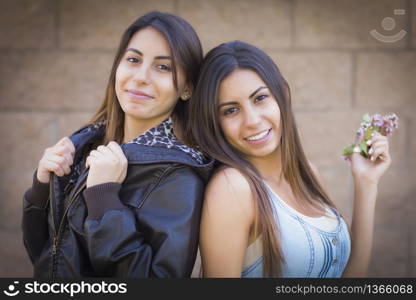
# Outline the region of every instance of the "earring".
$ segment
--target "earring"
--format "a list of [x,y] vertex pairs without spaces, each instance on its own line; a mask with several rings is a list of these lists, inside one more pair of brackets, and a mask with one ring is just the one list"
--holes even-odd
[[190,96],[188,92],[184,92],[181,96],[181,98],[184,102],[185,101],[189,100]]

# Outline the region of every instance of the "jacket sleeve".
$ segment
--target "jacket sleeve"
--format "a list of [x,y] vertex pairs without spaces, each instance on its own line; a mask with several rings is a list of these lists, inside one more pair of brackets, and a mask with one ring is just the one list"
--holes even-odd
[[23,198],[23,212],[22,221],[23,241],[32,264],[36,263],[40,255],[43,248],[49,237],[47,218],[48,212],[47,207],[49,195],[49,183],[42,183],[37,180],[35,171],[32,187],[27,190]]
[[[84,229],[87,235],[87,241],[91,263],[98,274],[104,276],[110,276],[136,278],[149,277],[190,277],[196,256],[199,236],[199,230],[204,184],[197,174],[188,167],[184,166],[171,166],[164,172],[157,184],[146,198],[141,207],[135,209],[124,205],[120,200],[118,193],[117,183],[98,185],[83,191],[88,210],[88,215]],[[98,193],[90,190],[94,188],[102,190]]]

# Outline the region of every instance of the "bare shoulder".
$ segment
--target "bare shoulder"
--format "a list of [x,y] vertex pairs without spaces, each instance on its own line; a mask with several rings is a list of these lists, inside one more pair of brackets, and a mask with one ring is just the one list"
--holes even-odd
[[206,189],[201,221],[200,232],[200,243],[201,255],[204,272],[204,276],[213,277],[240,277],[248,242],[251,228],[254,221],[254,207],[252,204],[250,185],[242,173],[236,169],[229,168],[225,168],[217,171],[212,177]]
[[234,168],[225,168],[216,172],[212,177],[206,188],[205,197],[205,205],[213,208],[214,209],[238,212],[242,212],[251,216],[254,216],[254,204],[253,197],[250,186],[245,176],[238,170]]
[[229,196],[240,196],[242,197],[248,194],[251,194],[250,186],[247,180],[243,174],[238,170],[234,168],[223,168],[215,173],[208,184],[207,189],[207,193],[212,193],[229,194]]

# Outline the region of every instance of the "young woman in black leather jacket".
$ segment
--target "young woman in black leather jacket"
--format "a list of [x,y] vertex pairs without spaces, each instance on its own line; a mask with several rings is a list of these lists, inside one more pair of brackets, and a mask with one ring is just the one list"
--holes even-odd
[[33,186],[25,193],[22,228],[25,247],[34,266],[34,277],[62,278],[106,276],[119,277],[186,277],[190,276],[197,252],[200,216],[205,183],[209,176],[212,163],[197,150],[186,146],[186,135],[183,129],[187,105],[197,78],[202,58],[202,49],[197,35],[187,22],[174,15],[157,12],[151,12],[137,19],[123,34],[112,68],[104,101],[90,122],[71,136],[62,138],[56,145],[46,149],[34,175]]

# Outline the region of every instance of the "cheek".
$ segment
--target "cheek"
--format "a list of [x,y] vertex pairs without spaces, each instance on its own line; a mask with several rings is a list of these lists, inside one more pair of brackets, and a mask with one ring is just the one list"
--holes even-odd
[[153,81],[155,84],[155,86],[158,91],[159,95],[166,99],[171,99],[176,100],[178,97],[178,92],[177,92],[173,83],[173,79],[169,76],[157,76]]
[[121,91],[123,85],[126,80],[126,73],[120,65],[116,71],[115,78],[115,89],[117,93],[120,91]]
[[[280,143],[282,135],[282,129],[283,131],[282,125],[280,113],[280,110],[278,110],[275,112],[274,119],[274,123],[278,136],[277,135],[278,141]],[[277,114],[277,118],[276,116]]]
[[239,131],[240,126],[239,125],[238,121],[235,119],[227,119],[220,121],[220,125],[226,139],[230,144],[234,144],[238,141]]
[[279,106],[276,101],[271,108],[270,106],[266,111],[269,115],[269,117],[272,121],[273,119],[273,123],[276,124],[279,129],[281,128],[281,114]]
[[[179,68],[177,76],[178,88],[178,94],[181,94],[183,91],[185,87],[186,83],[185,77],[184,75],[184,71],[180,69]],[[172,76],[172,86],[173,84],[173,74]]]

